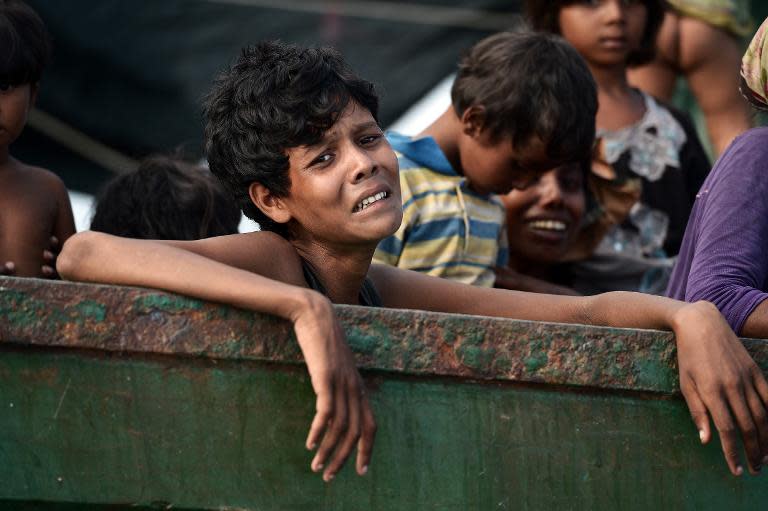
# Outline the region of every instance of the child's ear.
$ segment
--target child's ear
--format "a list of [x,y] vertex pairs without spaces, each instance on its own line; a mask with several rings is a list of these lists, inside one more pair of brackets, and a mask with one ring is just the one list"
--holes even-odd
[[464,110],[460,120],[461,120],[463,132],[467,135],[474,138],[480,135],[484,128],[485,122],[486,111],[484,107],[480,105],[473,105]]
[[284,224],[288,222],[292,217],[283,200],[279,197],[273,194],[271,190],[262,184],[254,181],[249,187],[249,194],[252,201],[263,213],[277,223]]

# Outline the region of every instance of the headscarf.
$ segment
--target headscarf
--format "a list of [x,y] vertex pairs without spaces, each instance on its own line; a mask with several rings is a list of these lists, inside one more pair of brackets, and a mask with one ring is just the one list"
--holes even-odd
[[768,110],[768,19],[766,19],[759,28],[756,33],[744,55],[742,60],[741,73],[742,81],[741,92],[753,105],[759,108]]

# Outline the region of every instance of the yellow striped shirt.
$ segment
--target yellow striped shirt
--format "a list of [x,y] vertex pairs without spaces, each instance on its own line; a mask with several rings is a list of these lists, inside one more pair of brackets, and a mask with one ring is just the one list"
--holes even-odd
[[479,194],[469,189],[465,178],[456,173],[432,137],[413,140],[400,134],[390,132],[386,136],[397,154],[400,167],[400,180],[403,205],[403,223],[396,233],[380,243],[374,255],[374,262],[400,267],[469,284],[491,287],[495,280],[493,266],[506,266],[508,254],[504,207],[496,196]]

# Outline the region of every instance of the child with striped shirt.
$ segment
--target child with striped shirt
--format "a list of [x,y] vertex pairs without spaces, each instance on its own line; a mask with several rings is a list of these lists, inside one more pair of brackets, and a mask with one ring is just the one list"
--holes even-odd
[[462,60],[451,92],[452,104],[443,115],[418,135],[410,137],[390,132],[387,138],[398,155],[403,206],[403,223],[396,233],[380,242],[373,261],[470,284],[491,287],[495,282],[494,266],[506,266],[508,258],[504,207],[497,195],[524,188],[545,172],[570,163],[589,160],[595,132],[596,96],[595,84],[585,63],[575,50],[557,36],[507,32],[493,35],[477,43]]

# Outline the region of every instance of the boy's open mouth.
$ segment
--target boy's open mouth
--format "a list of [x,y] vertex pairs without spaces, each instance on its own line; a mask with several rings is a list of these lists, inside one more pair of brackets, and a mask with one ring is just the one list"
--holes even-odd
[[359,212],[367,208],[380,200],[385,199],[389,197],[389,192],[382,191],[365,198],[360,202],[353,208],[353,213]]

